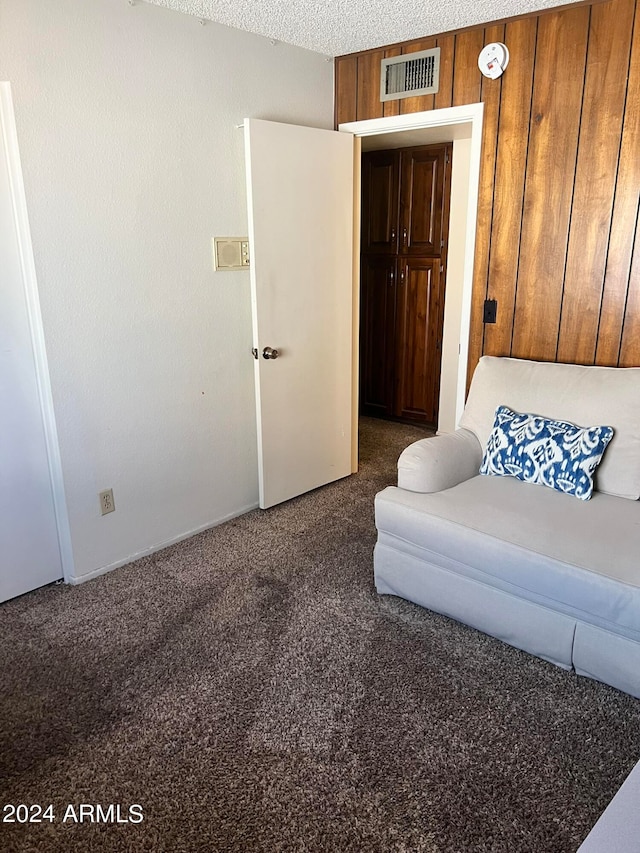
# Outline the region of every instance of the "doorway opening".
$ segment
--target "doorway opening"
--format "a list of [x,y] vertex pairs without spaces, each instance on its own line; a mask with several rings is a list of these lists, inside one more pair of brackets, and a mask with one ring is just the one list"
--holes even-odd
[[425,146],[363,151],[361,165],[362,204],[360,286],[360,414],[436,427],[438,419],[440,370],[448,241],[451,176],[452,142]]
[[[437,432],[453,432],[463,411],[465,400],[476,223],[482,135],[483,103],[378,119],[340,124],[339,130],[352,133],[356,139],[356,180],[354,210],[356,235],[360,235],[360,163],[362,153],[367,151],[451,143],[452,149],[451,198],[449,225],[449,246],[446,276]],[[359,265],[360,245],[355,250],[354,274],[353,433],[357,437],[358,418],[360,282]],[[353,455],[353,470],[357,470],[357,442],[354,438]]]

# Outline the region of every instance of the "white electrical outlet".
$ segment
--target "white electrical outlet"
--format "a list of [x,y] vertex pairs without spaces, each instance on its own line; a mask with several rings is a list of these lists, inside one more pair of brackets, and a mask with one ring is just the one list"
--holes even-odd
[[115,506],[112,488],[99,492],[99,498],[101,510],[101,514],[104,515],[115,511]]

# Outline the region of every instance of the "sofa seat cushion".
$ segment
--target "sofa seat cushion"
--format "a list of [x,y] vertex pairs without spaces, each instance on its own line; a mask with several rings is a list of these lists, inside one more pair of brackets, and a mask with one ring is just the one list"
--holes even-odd
[[640,503],[596,492],[590,502],[577,501],[570,496],[513,479],[477,476],[449,489],[433,494],[419,494],[389,486],[376,497],[376,523],[380,532],[380,541],[393,542],[393,546],[442,567],[583,620],[640,640]]

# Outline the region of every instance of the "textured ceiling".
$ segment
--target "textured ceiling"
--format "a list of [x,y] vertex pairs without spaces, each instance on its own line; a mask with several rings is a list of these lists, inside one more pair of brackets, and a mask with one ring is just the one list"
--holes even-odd
[[422,37],[565,4],[568,0],[444,0],[440,2],[420,0],[148,0],[155,4],[293,45],[309,49],[332,57],[393,43]]

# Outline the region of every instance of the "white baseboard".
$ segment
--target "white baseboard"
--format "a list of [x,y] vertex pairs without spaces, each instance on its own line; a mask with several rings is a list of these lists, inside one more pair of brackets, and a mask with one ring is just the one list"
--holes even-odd
[[218,519],[204,524],[198,527],[167,540],[163,541],[148,548],[132,554],[120,560],[76,577],[69,577],[67,581],[70,585],[78,585],[135,561],[143,557],[164,549],[172,545],[185,540],[199,533],[217,526],[257,508],[259,504],[257,502],[230,513]]

